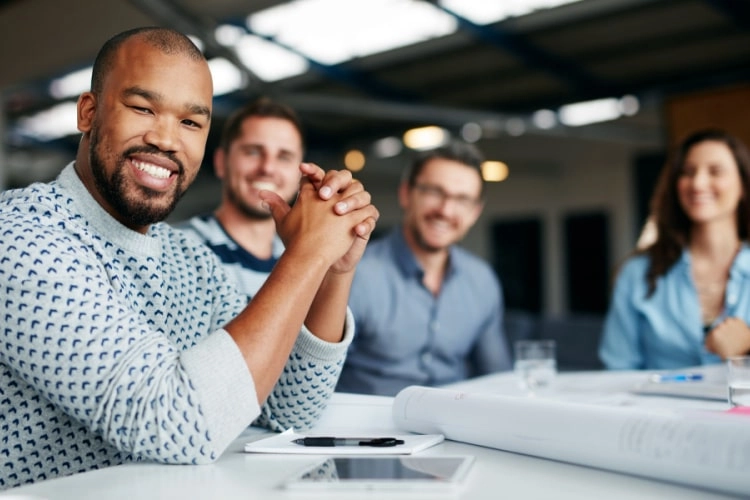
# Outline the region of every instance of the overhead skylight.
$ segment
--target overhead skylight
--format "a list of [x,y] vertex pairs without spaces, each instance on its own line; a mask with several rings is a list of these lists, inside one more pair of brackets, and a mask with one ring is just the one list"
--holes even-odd
[[481,0],[440,0],[438,3],[447,9],[471,21],[476,24],[482,25],[497,22],[508,17],[521,16],[540,9],[551,8],[566,4],[575,2],[580,0],[505,0],[501,1]]
[[228,60],[221,58],[214,58],[209,61],[209,68],[212,76],[213,84],[213,96],[226,94],[240,89],[244,87],[246,83],[244,76],[238,68]]
[[93,65],[89,67],[76,71],[70,73],[60,78],[53,80],[49,87],[50,95],[58,99],[63,99],[71,97],[76,97],[82,93],[88,91],[90,87]]
[[77,126],[76,113],[77,115],[77,104],[73,101],[58,104],[48,109],[31,116],[19,119],[19,132],[24,135],[42,141],[48,141],[79,133]]
[[558,111],[560,122],[568,126],[581,126],[601,122],[614,120],[624,115],[631,116],[637,112],[639,107],[638,99],[634,96],[628,95],[621,98],[605,98],[568,104],[560,107]]
[[620,116],[619,103],[618,99],[614,98],[606,98],[594,100],[574,103],[562,106],[558,111],[561,123],[570,126],[580,126],[605,121],[614,120]]
[[[50,83],[49,90],[50,95],[58,99],[64,99],[78,96],[82,93],[90,90],[90,85],[93,67],[89,67],[69,73],[61,77],[54,80]],[[214,83],[214,95],[222,95],[239,89],[244,86],[244,80],[240,70],[227,60],[219,58],[209,60],[209,66]]]
[[356,57],[361,57],[453,33],[457,28],[456,19],[427,2],[407,0],[296,0],[270,8],[252,15],[246,20],[249,30],[262,36],[272,37],[281,44],[323,64],[337,64]]
[[283,48],[278,45],[253,35],[247,35],[242,37],[236,45],[236,49],[241,61],[257,76],[265,81],[271,82],[305,73],[310,68],[307,60],[301,56]]

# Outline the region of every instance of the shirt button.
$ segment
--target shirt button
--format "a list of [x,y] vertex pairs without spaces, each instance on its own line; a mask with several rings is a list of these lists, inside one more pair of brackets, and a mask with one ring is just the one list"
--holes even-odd
[[436,320],[434,320],[430,322],[430,329],[433,331],[438,331],[439,329],[439,322]]
[[427,352],[423,353],[422,353],[421,357],[422,363],[426,365],[430,364],[432,357],[431,353]]

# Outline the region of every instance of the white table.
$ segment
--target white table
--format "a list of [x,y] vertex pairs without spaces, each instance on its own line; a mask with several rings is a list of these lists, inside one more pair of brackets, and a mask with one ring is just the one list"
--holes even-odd
[[[315,457],[306,456],[246,454],[242,450],[245,443],[264,435],[262,430],[249,428],[237,439],[215,464],[200,466],[185,466],[150,464],[129,464],[51,480],[2,492],[0,496],[23,495],[28,499],[66,500],[105,499],[220,499],[224,500],[258,498],[266,500],[310,497],[302,493],[290,493],[276,488],[282,480],[305,465],[315,463]],[[687,499],[728,498],[717,493],[693,489],[677,485],[456,442],[447,441],[421,453],[428,455],[474,455],[476,459],[463,490],[457,497],[467,499],[530,498],[580,499],[585,498],[630,499],[655,499],[674,498]],[[626,391],[643,373],[582,372],[562,374],[558,377],[555,390],[542,397],[576,400],[605,404],[722,410],[727,408],[726,403],[683,399],[631,395]],[[316,430],[343,434],[351,432],[395,432],[390,415],[392,398],[344,394],[336,394]],[[511,373],[476,378],[450,387],[461,389],[522,396]],[[387,493],[387,498],[418,499],[414,493],[400,494]],[[385,498],[386,494],[362,492],[356,498]]]

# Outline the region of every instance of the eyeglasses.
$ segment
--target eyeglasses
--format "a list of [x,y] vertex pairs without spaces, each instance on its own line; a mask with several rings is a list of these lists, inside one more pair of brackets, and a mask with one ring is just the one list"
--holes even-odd
[[467,212],[474,208],[480,203],[479,199],[473,198],[466,195],[453,195],[445,192],[441,187],[430,184],[420,183],[414,185],[414,189],[422,196],[425,201],[435,205],[441,205],[450,200],[462,211]]

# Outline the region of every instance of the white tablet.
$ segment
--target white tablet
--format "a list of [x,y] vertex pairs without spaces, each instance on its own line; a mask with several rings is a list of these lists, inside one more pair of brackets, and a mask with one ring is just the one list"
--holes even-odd
[[455,491],[460,487],[474,460],[472,456],[363,456],[340,456],[326,458],[298,472],[283,483],[282,488],[297,491],[343,491],[355,489],[364,490],[413,490],[422,492],[429,491],[441,491],[450,492]]

